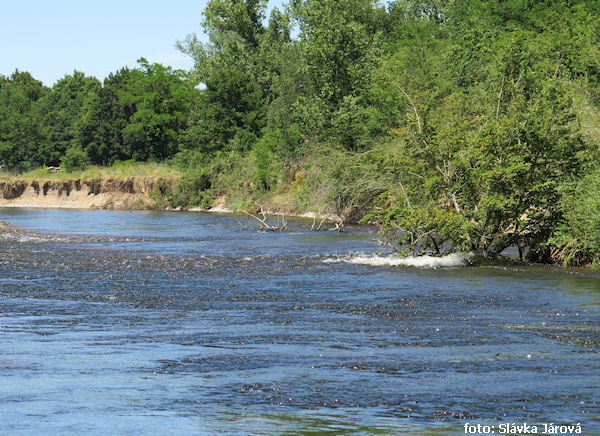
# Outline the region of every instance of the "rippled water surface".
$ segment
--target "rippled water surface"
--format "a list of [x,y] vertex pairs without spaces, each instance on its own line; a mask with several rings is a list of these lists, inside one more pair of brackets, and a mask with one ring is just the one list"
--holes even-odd
[[543,267],[459,266],[461,259],[443,264],[424,263],[421,268],[403,264],[383,251],[372,228],[352,227],[345,232],[310,232],[311,221],[288,221],[288,232],[268,233],[247,229],[247,218],[189,213],[171,213],[0,209],[0,217],[18,228],[0,233],[0,434],[158,434],[352,434],[463,434],[464,423],[582,424],[583,434],[600,434],[600,280],[594,275]]

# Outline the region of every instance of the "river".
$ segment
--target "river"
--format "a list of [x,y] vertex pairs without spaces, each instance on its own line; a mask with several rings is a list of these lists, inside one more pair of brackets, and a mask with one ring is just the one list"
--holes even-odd
[[424,259],[419,266],[404,265],[378,245],[375,228],[349,226],[345,232],[310,231],[310,221],[288,220],[288,232],[259,232],[245,217],[179,212],[155,212],[0,209],[0,217],[22,230],[3,232],[0,241],[0,435],[78,434],[95,435],[314,434],[464,434],[465,423],[498,426],[504,423],[580,425],[584,434],[600,434],[600,279],[578,270],[531,266],[463,266],[464,257],[447,258],[446,264]]

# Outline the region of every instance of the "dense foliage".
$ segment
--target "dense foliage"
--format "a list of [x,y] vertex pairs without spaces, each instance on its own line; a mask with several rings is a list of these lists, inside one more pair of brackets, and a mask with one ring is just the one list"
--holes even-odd
[[27,73],[16,72],[9,78],[0,77],[0,109],[3,121],[0,127],[0,163],[9,168],[26,169],[42,165],[57,166],[68,150],[75,148],[87,155],[91,163],[104,165],[123,160],[134,159],[140,161],[169,159],[179,151],[179,134],[187,125],[192,110],[200,99],[200,93],[184,73],[158,64],[149,64],[143,57],[139,62],[139,68],[132,70],[125,68],[107,78],[103,85],[96,79],[77,71],[57,81],[52,88],[46,88]]
[[206,204],[216,195],[286,197],[286,208],[327,209],[354,220],[362,218],[381,223],[394,247],[416,251],[471,250],[496,254],[513,245],[532,259],[570,263],[588,263],[600,260],[600,223],[598,142],[600,135],[600,5],[592,0],[549,1],[499,0],[452,1],[430,0],[291,0],[283,11],[274,8],[266,18],[267,0],[209,0],[202,23],[210,42],[204,43],[193,33],[177,46],[195,60],[195,68],[188,74],[140,59],[138,69],[124,68],[101,82],[75,71],[48,88],[23,71],[0,79],[0,164],[10,169],[21,170],[42,165],[106,165],[122,160],[169,161],[185,170],[187,175],[169,196],[173,205]]

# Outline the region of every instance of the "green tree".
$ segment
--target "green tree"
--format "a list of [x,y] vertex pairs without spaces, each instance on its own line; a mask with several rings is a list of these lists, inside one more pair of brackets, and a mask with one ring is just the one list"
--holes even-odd
[[251,75],[236,69],[225,69],[213,75],[206,85],[206,89],[202,93],[198,110],[193,114],[192,125],[185,133],[183,139],[183,146],[187,149],[195,149],[208,153],[227,148],[231,149],[246,150],[250,149],[259,135],[264,123],[264,109],[260,87],[256,83]]
[[138,61],[141,68],[124,92],[120,94],[119,99],[122,105],[136,108],[128,123],[122,130],[123,142],[129,156],[136,160],[143,161],[148,160],[159,161],[172,157],[178,150],[178,139],[179,133],[186,125],[189,113],[199,93],[195,90],[192,82],[187,80],[182,71],[174,71],[169,67],[165,67],[159,64],[150,64],[143,58]]
[[203,26],[209,33],[211,40],[214,44],[219,45],[224,43],[224,37],[228,34],[237,34],[246,44],[255,49],[258,47],[260,36],[265,30],[262,23],[265,17],[266,0],[211,0],[208,4],[204,12],[204,17]]
[[40,81],[35,80],[29,73],[16,71],[8,78],[0,77],[0,164],[9,168],[18,169],[26,169],[41,164],[38,158],[37,150],[40,144],[46,140],[46,133],[42,121],[42,113],[36,103],[46,94],[47,90]]
[[95,77],[87,77],[81,72],[75,71],[72,75],[68,75],[56,82],[51,91],[39,103],[44,114],[43,122],[48,135],[45,141],[39,145],[37,152],[37,160],[45,164],[54,166],[58,165],[66,150],[76,145],[77,126],[83,114],[84,108],[84,103],[90,94],[97,94],[102,86]]
[[210,0],[204,11],[204,17],[202,25],[210,40],[209,44],[202,44],[196,34],[191,34],[177,44],[179,49],[193,58],[195,62],[194,73],[197,80],[206,83],[215,72],[222,68],[237,68],[256,72],[256,61],[255,56],[259,46],[261,38],[265,33],[265,29],[262,23],[265,17],[266,0]]
[[[563,214],[559,204],[563,185],[580,175],[585,158],[584,145],[578,132],[571,88],[568,81],[574,76],[567,70],[565,45],[549,25],[556,17],[527,9],[510,9],[518,5],[509,2],[505,17],[497,11],[494,2],[474,3],[477,12],[470,11],[455,21],[448,18],[449,26],[463,27],[462,20],[470,23],[471,31],[493,36],[491,44],[480,44],[481,37],[474,37],[466,45],[463,58],[435,58],[424,53],[420,62],[401,48],[381,76],[405,103],[406,115],[394,133],[407,158],[400,176],[401,183],[394,204],[385,217],[389,228],[402,228],[406,239],[439,249],[444,241],[459,248],[497,253],[510,245],[535,247],[545,242]],[[464,43],[464,34],[455,34],[453,29],[444,28],[436,36]],[[463,74],[465,64],[470,75]],[[536,22],[536,28],[526,28]]]
[[305,59],[305,72],[318,96],[328,104],[336,105],[346,96],[360,92],[369,82],[379,51],[380,33],[376,26],[376,14],[377,2],[372,0],[294,0],[292,4],[293,15],[299,26],[303,52]]
[[124,104],[121,99],[121,94],[126,93],[130,83],[139,75],[139,71],[123,68],[116,73],[112,73],[104,80],[103,87],[96,93],[90,93],[84,102],[82,115],[77,125],[77,142],[87,153],[93,163],[107,165],[119,160],[131,159],[123,140],[123,130],[129,122],[130,117],[134,114],[136,109],[133,103]]
[[77,125],[79,143],[87,152],[93,163],[109,164],[115,161],[133,159],[141,161],[150,160],[158,161],[172,157],[178,150],[178,137],[186,127],[190,112],[197,101],[200,92],[194,88],[194,83],[187,78],[183,72],[156,64],[150,64],[143,58],[139,60],[140,68],[132,70],[125,68],[107,78],[102,89],[95,93],[90,94],[84,104],[84,111]]

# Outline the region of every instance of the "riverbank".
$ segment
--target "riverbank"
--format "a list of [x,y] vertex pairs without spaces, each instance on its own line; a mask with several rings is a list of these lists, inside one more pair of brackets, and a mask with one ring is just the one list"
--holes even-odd
[[[46,180],[24,180],[4,181],[0,182],[0,207],[49,208],[100,209],[153,209],[155,202],[153,193],[160,189],[158,181],[147,177],[141,179],[131,178],[121,180],[110,178],[89,180],[73,179],[60,181]],[[162,185],[173,183],[168,181],[160,181]]]
[[163,193],[174,186],[182,175],[178,172],[164,165],[125,162],[109,167],[101,167],[93,166],[81,171],[52,173],[43,167],[28,173],[16,175],[4,174],[0,175],[0,207],[59,208],[86,209],[151,209],[156,207],[156,199]]
[[298,211],[280,197],[264,197],[265,203],[253,202],[249,199],[234,199],[230,202],[226,196],[222,195],[215,199],[209,207],[173,207],[168,200],[169,193],[174,189],[179,178],[179,173],[168,177],[163,174],[159,177],[150,175],[138,176],[108,175],[103,178],[96,174],[92,177],[82,175],[76,178],[66,178],[64,174],[38,178],[28,177],[6,177],[0,180],[0,207],[17,208],[97,209],[114,210],[184,210],[202,212],[227,213],[243,212],[248,210],[255,212],[262,208],[265,214],[279,216],[292,216],[337,222],[344,221],[341,217],[333,213],[322,213],[311,211]]

